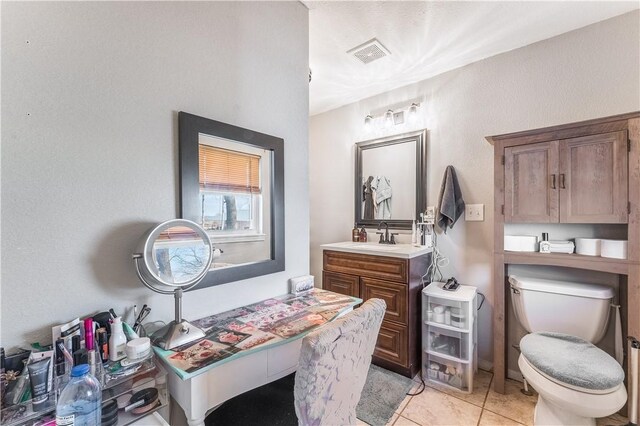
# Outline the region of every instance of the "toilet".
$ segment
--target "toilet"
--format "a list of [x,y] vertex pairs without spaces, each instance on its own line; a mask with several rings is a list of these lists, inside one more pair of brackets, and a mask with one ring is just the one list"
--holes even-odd
[[628,399],[624,383],[624,371],[615,359],[595,346],[605,335],[608,323],[610,307],[614,294],[613,288],[600,285],[531,278],[511,275],[509,281],[511,288],[511,297],[516,317],[520,323],[529,333],[520,342],[521,353],[518,362],[521,373],[527,381],[539,394],[534,417],[534,425],[596,425],[596,418],[609,416],[622,408]]

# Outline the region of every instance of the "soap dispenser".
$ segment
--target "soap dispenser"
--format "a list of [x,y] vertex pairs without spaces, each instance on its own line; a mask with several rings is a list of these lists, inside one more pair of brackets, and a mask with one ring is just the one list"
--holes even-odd
[[367,233],[363,225],[359,232],[359,242],[367,242]]
[[355,242],[359,242],[360,240],[360,232],[357,226],[357,222],[356,224],[355,222],[354,227],[352,230],[352,241]]

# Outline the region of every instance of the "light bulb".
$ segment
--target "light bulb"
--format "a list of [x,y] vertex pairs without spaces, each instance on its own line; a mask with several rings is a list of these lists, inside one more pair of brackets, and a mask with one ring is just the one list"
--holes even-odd
[[390,108],[385,114],[385,127],[391,127],[393,124],[393,112]]
[[416,103],[412,103],[408,111],[408,120],[411,122],[415,122],[417,119],[417,110],[418,106]]
[[365,130],[370,131],[372,128],[372,121],[373,117],[370,115],[365,116],[364,125]]

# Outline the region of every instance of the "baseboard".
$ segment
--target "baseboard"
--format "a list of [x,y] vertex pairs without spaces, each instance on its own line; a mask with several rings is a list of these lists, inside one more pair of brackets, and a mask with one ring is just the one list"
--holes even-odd
[[490,361],[479,359],[478,360],[478,367],[479,369],[492,372],[493,370],[493,363]]
[[524,378],[522,374],[518,371],[510,369],[508,369],[507,372],[507,378],[521,382],[525,381],[524,380]]

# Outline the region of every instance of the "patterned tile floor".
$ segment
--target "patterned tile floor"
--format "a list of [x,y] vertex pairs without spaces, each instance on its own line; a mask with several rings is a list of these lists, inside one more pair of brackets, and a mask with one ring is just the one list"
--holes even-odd
[[[520,392],[522,383],[508,379],[506,386],[506,394],[502,395],[494,392],[491,388],[493,376],[490,372],[479,370],[474,379],[474,392],[470,394],[465,394],[437,384],[428,382],[424,392],[416,396],[407,396],[389,422],[387,426],[424,426],[441,425],[452,426],[456,425],[465,426],[477,425],[481,426],[498,425],[502,426],[521,425],[532,425],[534,408],[537,400],[537,393],[533,396],[526,396]],[[603,419],[598,419],[597,426],[619,426],[628,424],[627,419],[617,414]],[[417,383],[411,393],[416,391],[421,385]],[[359,420],[357,425],[366,426],[367,424]]]

